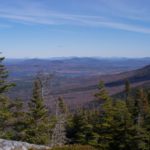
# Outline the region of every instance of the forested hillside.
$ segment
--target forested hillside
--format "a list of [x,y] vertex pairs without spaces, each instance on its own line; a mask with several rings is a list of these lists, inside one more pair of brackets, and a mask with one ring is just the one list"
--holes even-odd
[[[132,87],[137,87],[143,85],[148,84],[149,80],[149,74],[144,70],[148,69],[143,68],[143,71],[138,70],[138,69],[150,64],[150,58],[116,58],[56,58],[55,60],[53,59],[9,59],[5,61],[5,63],[10,73],[9,77],[9,81],[17,83],[15,87],[9,91],[9,96],[13,98],[20,98],[28,102],[32,94],[31,90],[33,81],[35,80],[35,76],[39,73],[44,83],[45,81],[44,87],[44,93],[47,105],[52,109],[55,103],[55,99],[60,96],[64,98],[65,102],[71,107],[75,107],[75,109],[79,105],[83,106],[93,101],[95,92],[97,92],[97,85],[100,80],[104,81],[108,91],[111,96],[119,93],[123,91],[124,83],[126,79],[129,79]],[[146,72],[140,75],[139,72]]]
[[[150,91],[141,87],[137,88],[134,94],[131,91],[131,83],[136,81],[149,81],[149,66],[146,67],[140,70],[126,73],[128,78],[124,78],[124,91],[121,98],[112,98],[108,92],[103,81],[97,82],[97,90],[94,95],[93,104],[92,102],[89,110],[81,106],[70,112],[70,108],[65,102],[63,98],[59,96],[55,101],[54,109],[56,113],[50,113],[52,112],[46,104],[44,92],[45,88],[44,87],[45,82],[42,79],[40,74],[37,74],[31,88],[32,94],[27,104],[19,98],[13,99],[7,96],[7,92],[16,85],[7,81],[8,73],[3,63],[4,58],[2,56],[0,59],[0,138],[13,140],[24,141],[31,143],[45,145],[53,147],[58,146],[60,150],[62,146],[69,145],[72,150],[75,144],[82,145],[84,146],[77,146],[76,149],[86,149],[86,144],[89,149],[108,150],[150,150]],[[68,149],[65,147],[61,149]],[[124,74],[120,74],[121,77]]]

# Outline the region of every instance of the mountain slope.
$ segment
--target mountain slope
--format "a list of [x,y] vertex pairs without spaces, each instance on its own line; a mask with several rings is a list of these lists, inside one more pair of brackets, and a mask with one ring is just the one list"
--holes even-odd
[[[130,82],[132,88],[139,86],[149,85],[150,83],[150,65],[147,65],[147,66],[140,69],[125,72],[117,74],[103,75],[82,76],[73,77],[67,78],[57,75],[55,77],[51,82],[52,86],[51,85],[52,89],[48,89],[50,92],[47,99],[47,105],[52,108],[54,105],[57,98],[57,97],[62,96],[65,100],[70,106],[84,105],[94,99],[94,94],[97,90],[97,85],[100,80],[103,80],[105,83],[110,95],[113,95],[122,92],[124,88],[124,83],[127,78]],[[25,98],[23,99],[28,100],[30,98],[32,85],[33,77],[27,76],[23,78],[21,79],[23,80],[16,80],[18,84],[18,86],[12,90],[13,91],[9,94],[16,97],[18,97],[19,96]],[[12,95],[12,93],[16,93],[14,94]]]

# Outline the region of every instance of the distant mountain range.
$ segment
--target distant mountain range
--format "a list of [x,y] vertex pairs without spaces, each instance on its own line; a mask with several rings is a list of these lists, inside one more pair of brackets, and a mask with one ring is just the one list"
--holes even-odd
[[23,99],[28,100],[31,94],[32,84],[35,76],[38,72],[42,72],[46,77],[49,73],[53,75],[53,77],[49,83],[48,89],[49,93],[47,100],[47,103],[50,108],[55,104],[55,100],[58,96],[62,96],[70,106],[84,105],[94,99],[94,94],[97,90],[97,85],[100,80],[103,80],[105,83],[107,88],[111,95],[117,94],[123,90],[125,80],[127,79],[130,81],[133,88],[139,86],[149,85],[150,81],[150,58],[129,59],[127,58],[69,58],[67,59],[52,60],[50,59],[34,59],[24,60],[8,59],[5,63],[7,67],[10,72],[10,80],[18,84],[9,94],[14,97],[23,97]]
[[143,58],[135,59],[137,58],[132,59],[126,58],[68,58],[66,59],[17,59],[7,59],[5,63],[7,66],[11,74],[11,77],[26,76],[34,75],[38,72],[41,71],[49,73],[53,73],[61,75],[67,77],[73,77],[80,76],[85,75],[83,76],[96,75],[117,73],[121,72],[140,68],[146,65],[150,64],[150,58]]

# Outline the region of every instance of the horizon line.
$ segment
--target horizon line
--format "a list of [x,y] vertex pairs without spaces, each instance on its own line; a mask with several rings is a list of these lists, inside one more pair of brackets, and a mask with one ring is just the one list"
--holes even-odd
[[62,58],[66,59],[70,58],[68,59],[79,58],[88,58],[103,59],[141,59],[146,58],[144,59],[149,58],[150,60],[150,56],[135,57],[121,56],[59,56],[45,57],[5,57],[4,55],[5,59],[64,59]]

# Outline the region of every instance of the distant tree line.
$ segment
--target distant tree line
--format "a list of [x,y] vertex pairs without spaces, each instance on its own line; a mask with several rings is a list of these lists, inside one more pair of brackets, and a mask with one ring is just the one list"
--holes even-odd
[[89,145],[94,147],[100,150],[150,150],[150,91],[139,88],[134,95],[132,94],[129,81],[125,81],[124,98],[120,99],[110,97],[105,87],[103,82],[99,82],[99,91],[95,95],[95,100],[98,107],[93,108],[89,109],[82,109],[80,108],[73,112],[69,112],[69,108],[67,106],[64,102],[62,98],[58,98],[56,108],[56,114],[51,114],[49,109],[46,107],[42,92],[42,83],[41,79],[37,77],[33,85],[33,89],[32,96],[29,102],[27,108],[21,99],[11,100],[6,94],[8,90],[14,86],[14,84],[8,82],[7,77],[8,77],[8,73],[3,63],[4,58],[2,56],[0,59],[0,138],[22,141],[25,141],[30,143],[50,145],[55,146],[70,145],[74,144]]

